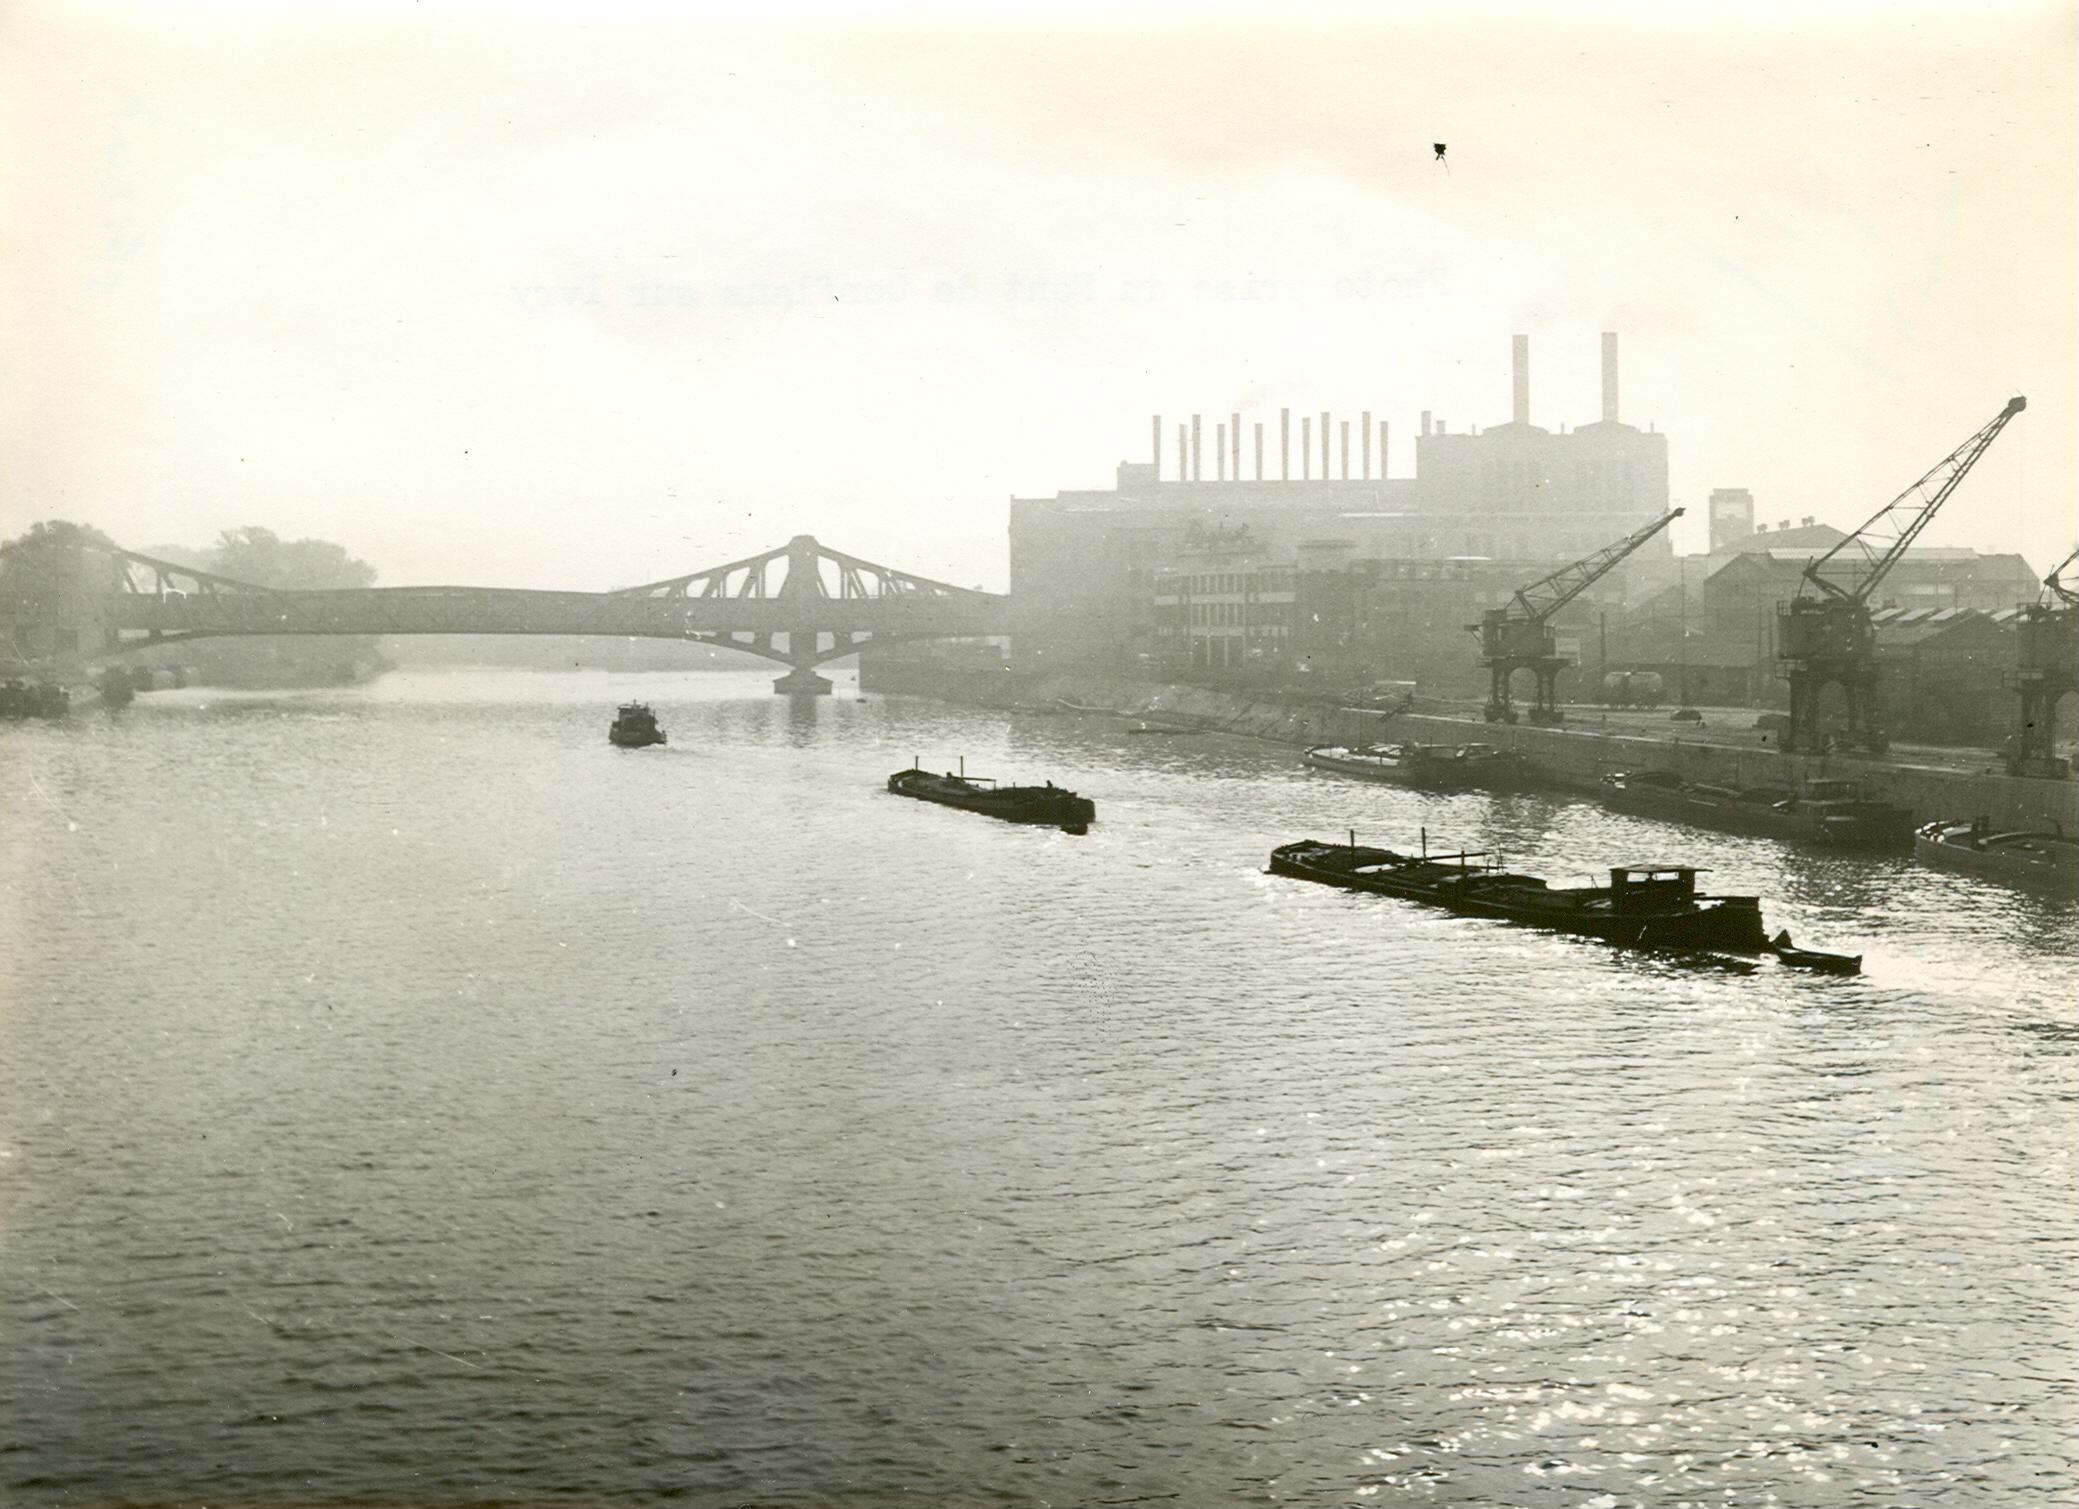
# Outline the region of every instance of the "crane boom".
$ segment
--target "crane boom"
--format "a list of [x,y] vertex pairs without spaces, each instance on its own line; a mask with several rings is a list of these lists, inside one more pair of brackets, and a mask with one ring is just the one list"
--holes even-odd
[[2079,559],[2079,549],[2076,549],[2045,577],[2043,587],[2066,607],[2079,607],[2079,587],[2066,585],[2061,579],[2062,574]]
[[[2026,398],[2015,396],[1998,415],[1853,533],[1804,567],[1804,583],[1838,600],[1864,603],[2009,421],[2026,407]],[[1849,570],[1845,581],[1831,580],[1821,572],[1839,556]]]
[[1686,511],[1677,507],[1621,540],[1518,589],[1503,614],[1511,624],[1541,624]]

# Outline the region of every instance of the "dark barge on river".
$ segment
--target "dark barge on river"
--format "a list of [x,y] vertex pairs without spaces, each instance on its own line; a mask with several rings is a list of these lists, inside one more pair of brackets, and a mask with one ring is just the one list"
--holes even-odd
[[65,717],[69,710],[70,700],[68,691],[61,685],[42,681],[27,683],[17,678],[10,678],[0,685],[0,717],[19,719],[34,717],[53,719]]
[[1040,786],[1001,785],[991,778],[951,773],[938,774],[915,767],[889,775],[886,788],[893,794],[977,812],[1015,823],[1055,826],[1070,834],[1083,834],[1095,819],[1095,803],[1049,781]]
[[1756,896],[1699,896],[1694,866],[1611,866],[1608,885],[1556,888],[1540,877],[1506,871],[1483,852],[1408,855],[1353,842],[1345,844],[1308,840],[1283,845],[1271,852],[1270,873],[1437,906],[1460,915],[1488,918],[1592,937],[1622,947],[1669,953],[1750,956],[1771,953],[1787,964],[1833,973],[1859,973],[1860,957],[1797,949],[1785,934],[1767,935]]

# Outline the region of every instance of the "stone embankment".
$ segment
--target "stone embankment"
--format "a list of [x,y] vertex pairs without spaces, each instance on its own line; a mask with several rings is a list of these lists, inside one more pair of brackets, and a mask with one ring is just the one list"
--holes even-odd
[[2008,777],[1988,750],[1972,768],[1915,762],[1910,752],[1882,759],[1786,754],[1767,746],[1753,729],[1702,729],[1680,724],[1664,733],[1577,723],[1558,727],[1495,724],[1425,708],[1395,713],[1335,706],[1325,700],[1077,674],[1018,676],[1002,670],[934,667],[924,675],[868,666],[862,668],[862,690],[922,694],[967,704],[1051,712],[1074,710],[1296,745],[1381,741],[1453,744],[1480,741],[1522,753],[1558,788],[1591,791],[1612,771],[1650,769],[1729,786],[1798,785],[1808,778],[1853,778],[1865,782],[1872,795],[1910,807],[1918,821],[1985,816],[1998,827],[2079,831],[2079,782]]

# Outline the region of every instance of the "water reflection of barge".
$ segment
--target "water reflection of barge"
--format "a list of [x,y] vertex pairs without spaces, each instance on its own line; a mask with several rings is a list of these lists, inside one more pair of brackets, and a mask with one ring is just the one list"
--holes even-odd
[[943,775],[913,767],[890,775],[886,784],[890,793],[985,814],[1014,823],[1056,826],[1071,834],[1082,834],[1095,819],[1095,803],[1049,781],[1042,786],[1002,786],[990,778],[948,772]]
[[1685,781],[1670,771],[1645,770],[1613,773],[1602,778],[1601,793],[1604,805],[1629,814],[1687,822],[1724,831],[1818,843],[1833,847],[1902,850],[1912,841],[1912,814],[1907,808],[1871,798],[1858,781],[1833,778],[1807,780],[1800,789],[1778,786],[1740,787]]
[[1480,742],[1454,746],[1402,743],[1353,746],[1318,746],[1307,750],[1303,760],[1312,768],[1434,791],[1455,791],[1475,789],[1514,789],[1529,784],[1533,773],[1522,756]]
[[1956,870],[2025,886],[2069,894],[2079,894],[2079,838],[2055,832],[1994,831],[1988,821],[1981,819],[1971,822],[1936,822],[1918,829],[1914,842],[1916,857],[1930,866]]
[[1438,906],[1460,915],[1488,918],[1592,937],[1622,947],[1681,953],[1752,955],[1773,953],[1787,964],[1833,973],[1859,973],[1860,957],[1797,949],[1782,932],[1772,939],[1766,934],[1757,897],[1698,895],[1695,868],[1684,866],[1622,866],[1610,868],[1608,885],[1555,888],[1539,877],[1506,871],[1479,852],[1413,856],[1373,847],[1308,840],[1280,846],[1271,853],[1270,873]]

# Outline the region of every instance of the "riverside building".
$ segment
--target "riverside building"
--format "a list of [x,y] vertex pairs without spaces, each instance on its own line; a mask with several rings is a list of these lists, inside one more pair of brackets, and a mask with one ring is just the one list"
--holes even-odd
[[[1194,415],[1180,423],[1152,420],[1148,461],[1119,463],[1112,487],[1011,500],[1009,551],[1013,656],[1021,666],[1117,672],[1160,669],[1216,672],[1306,665],[1322,607],[1348,596],[1331,577],[1355,572],[1369,601],[1398,581],[1421,582],[1427,621],[1473,617],[1498,592],[1621,538],[1668,507],[1667,439],[1619,419],[1617,337],[1603,336],[1601,418],[1557,431],[1532,423],[1528,338],[1514,337],[1512,412],[1507,423],[1459,432],[1425,410],[1412,441],[1412,476],[1392,476],[1397,435],[1384,418],[1279,410],[1274,417]],[[1439,587],[1465,582],[1464,603],[1436,604]],[[1664,534],[1639,554],[1668,555]]]

